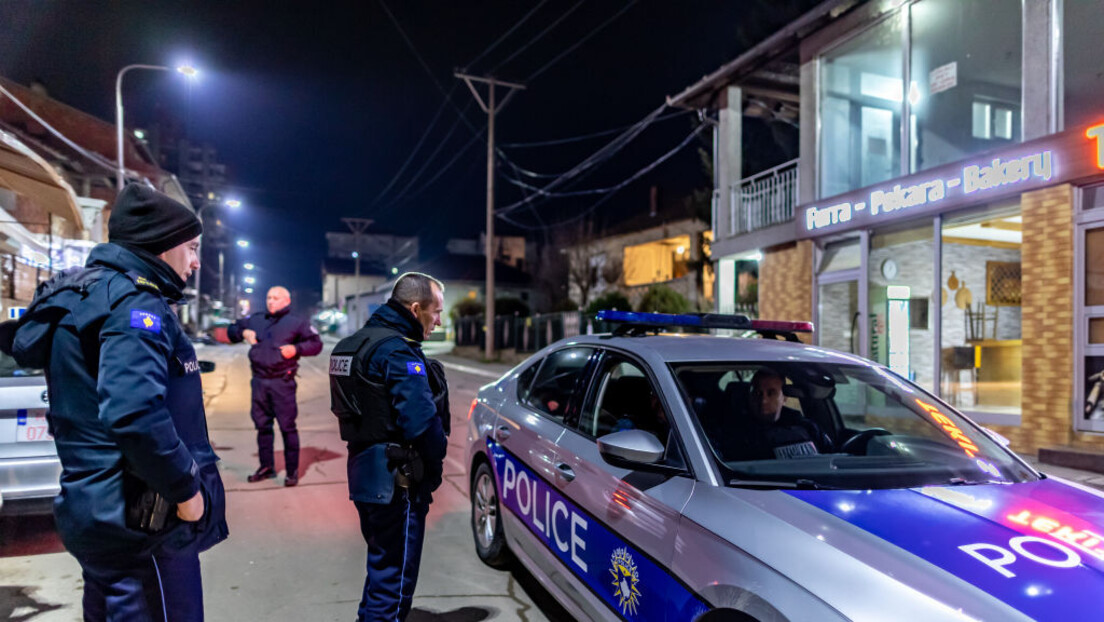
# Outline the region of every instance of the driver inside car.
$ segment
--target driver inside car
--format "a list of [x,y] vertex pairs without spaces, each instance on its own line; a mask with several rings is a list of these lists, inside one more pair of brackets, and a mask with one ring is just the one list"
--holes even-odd
[[742,418],[737,440],[739,446],[734,457],[741,460],[786,459],[833,452],[833,443],[816,423],[806,418],[798,411],[784,406],[785,398],[783,390],[785,379],[772,369],[759,369],[752,377],[747,416]]

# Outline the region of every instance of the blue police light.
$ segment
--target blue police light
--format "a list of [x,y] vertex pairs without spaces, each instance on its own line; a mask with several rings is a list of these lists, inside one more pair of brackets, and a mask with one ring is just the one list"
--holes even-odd
[[676,314],[648,313],[602,310],[596,314],[596,320],[622,324],[628,327],[647,328],[658,328],[684,326],[689,327],[747,330],[775,334],[801,332],[812,332],[814,328],[811,322],[774,321],[770,320],[753,320],[744,315],[726,314]]

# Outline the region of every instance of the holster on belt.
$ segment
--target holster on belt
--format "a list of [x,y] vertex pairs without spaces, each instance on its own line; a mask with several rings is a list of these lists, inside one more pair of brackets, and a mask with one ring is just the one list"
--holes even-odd
[[388,461],[388,467],[394,473],[396,485],[405,489],[409,489],[417,485],[424,477],[424,464],[418,452],[413,448],[395,443],[388,443],[385,449],[385,456]]
[[126,524],[129,528],[151,533],[157,533],[164,529],[173,504],[168,501],[135,476],[126,475],[128,485],[125,495],[125,516]]

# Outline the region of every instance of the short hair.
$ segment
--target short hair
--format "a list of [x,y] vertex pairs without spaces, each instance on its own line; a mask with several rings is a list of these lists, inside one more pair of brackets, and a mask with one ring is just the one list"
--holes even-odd
[[404,307],[417,302],[423,305],[429,305],[433,300],[432,284],[436,284],[441,292],[444,293],[444,284],[439,280],[426,274],[417,272],[407,272],[400,276],[395,283],[391,296]]
[[775,370],[770,368],[761,368],[755,372],[751,380],[751,384],[754,385],[761,380],[771,378],[776,378],[785,386],[785,378],[782,374]]

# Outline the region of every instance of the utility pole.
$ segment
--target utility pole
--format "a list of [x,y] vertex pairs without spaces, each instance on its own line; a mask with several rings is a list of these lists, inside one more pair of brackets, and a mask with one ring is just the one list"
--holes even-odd
[[361,218],[342,218],[341,220],[347,225],[354,236],[354,248],[353,255],[355,262],[354,290],[356,297],[355,331],[361,329],[361,316],[360,283],[359,279],[360,273],[360,251],[359,242],[360,236],[374,220]]
[[[487,167],[486,228],[485,250],[486,258],[485,325],[485,357],[493,360],[495,352],[495,312],[494,269],[495,254],[494,223],[494,152],[495,138],[494,134],[496,113],[503,108],[517,91],[526,89],[525,85],[500,81],[490,77],[477,77],[457,72],[454,76],[464,80],[480,106],[488,115]],[[506,86],[510,91],[496,107],[495,86]],[[480,82],[488,85],[488,99],[485,103],[472,82]]]

